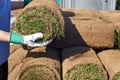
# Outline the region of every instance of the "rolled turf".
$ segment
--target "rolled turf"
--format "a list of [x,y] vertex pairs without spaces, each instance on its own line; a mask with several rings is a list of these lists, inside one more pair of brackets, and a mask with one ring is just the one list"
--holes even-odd
[[47,50],[42,50],[38,48],[34,48],[36,49],[31,50],[28,54],[26,58],[23,63],[22,68],[21,66],[21,70],[18,74],[17,79],[20,80],[61,80],[61,69],[59,59],[59,53],[56,49],[50,48],[45,49]]
[[22,48],[19,48],[9,56],[8,61],[8,73],[10,73],[15,67],[21,63],[22,63],[22,62],[25,58],[28,52],[29,51],[25,50],[21,47]]
[[51,44],[51,46],[59,48],[63,48],[77,46],[88,46],[95,49],[111,48],[115,47],[114,46],[115,36],[115,26],[111,23],[104,22],[103,20],[90,18],[73,17],[72,17],[66,17],[65,19],[64,17],[65,25],[65,37],[64,37],[60,40],[54,40]]
[[[116,30],[114,29],[120,29],[120,24],[119,20],[120,12],[119,10],[115,11],[98,11],[82,9],[77,9],[69,8],[71,9],[62,8],[62,12],[64,17],[65,25],[65,37],[58,41],[55,40],[52,44],[52,46],[54,46],[58,48],[62,48],[74,46],[87,46],[91,47],[95,49],[108,48],[116,48],[116,45],[120,44],[118,43],[119,41],[116,43]],[[118,38],[120,37],[118,36],[117,36]],[[119,48],[118,45],[117,48]]]
[[119,52],[120,54],[120,50],[116,49],[108,49],[110,50],[105,50],[98,53],[98,56],[106,69],[109,75],[109,80],[120,80],[120,56]]
[[30,2],[21,12],[17,17],[17,19],[15,23],[15,27],[14,31],[15,30],[19,33],[23,35],[27,35],[32,34],[38,32],[42,32],[44,35],[43,39],[40,39],[39,41],[40,43],[46,41],[50,39],[57,38],[59,38],[63,36],[64,34],[64,22],[61,12],[61,10],[58,5],[54,0],[34,0]]
[[62,54],[62,61],[63,59],[62,66],[63,80],[107,80],[107,74],[98,58],[97,58],[96,54],[93,49],[86,47],[76,46],[78,47],[74,47],[63,49]]
[[22,63],[18,64],[8,75],[8,80],[16,80],[16,77],[19,72],[20,69],[22,65]]

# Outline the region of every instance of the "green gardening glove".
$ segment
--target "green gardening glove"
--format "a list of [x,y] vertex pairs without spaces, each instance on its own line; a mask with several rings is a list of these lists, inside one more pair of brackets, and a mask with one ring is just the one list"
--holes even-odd
[[33,0],[24,0],[24,7],[30,2]]
[[24,36],[17,33],[13,31],[10,33],[10,43],[21,44],[27,45],[33,47],[45,46],[52,42],[52,39],[42,43],[40,43],[34,42],[37,40],[43,38],[43,34],[41,33],[37,33],[29,35]]

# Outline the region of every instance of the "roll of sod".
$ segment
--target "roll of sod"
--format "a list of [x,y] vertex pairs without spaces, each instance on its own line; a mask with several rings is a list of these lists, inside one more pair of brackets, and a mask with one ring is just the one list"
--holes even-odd
[[109,80],[120,80],[120,53],[119,55],[120,51],[120,50],[116,49],[117,50],[114,49],[110,49],[112,50],[105,50],[101,52],[98,53],[98,56],[106,69],[109,75]]
[[17,31],[17,32],[22,34],[23,35],[27,35],[32,34],[38,32],[42,32],[44,34],[43,39],[37,40],[37,41],[41,43],[42,42],[46,41],[50,39],[57,38],[61,38],[64,34],[64,22],[63,17],[61,13],[61,10],[58,5],[54,0],[34,0],[30,2],[21,12],[17,17],[17,19],[15,23],[15,29],[13,29]]
[[83,9],[79,9],[69,8],[61,8],[63,16],[66,17],[80,17],[93,18],[99,19],[100,15],[99,17],[99,12],[94,10]]
[[106,72],[103,67],[101,63],[97,57],[96,54],[93,49],[86,47],[82,47],[79,46],[75,47],[67,48],[63,49],[62,53],[62,57],[63,61],[62,66],[63,80],[107,80],[107,76]]
[[21,63],[15,67],[8,75],[8,80],[16,80],[16,77],[22,65],[22,63]]
[[74,18],[75,17],[71,18],[69,17],[68,19],[68,17],[64,19],[65,23],[65,37],[64,37],[60,40],[54,40],[51,45],[51,46],[59,48],[63,48],[77,46],[88,46],[95,49],[111,48],[115,47],[114,46],[115,36],[115,26],[113,24],[109,23],[107,23],[99,19],[83,18],[76,17]]
[[52,48],[47,48],[45,51],[44,53],[44,51],[39,49],[38,47],[37,49],[35,49],[31,51],[30,52],[24,61],[20,71],[17,77],[17,80],[61,80],[61,71],[59,59],[59,54],[57,50]]
[[18,65],[24,60],[28,52],[29,51],[22,49],[24,48],[20,48],[16,50],[13,54],[9,56],[8,61],[8,73],[9,73]]

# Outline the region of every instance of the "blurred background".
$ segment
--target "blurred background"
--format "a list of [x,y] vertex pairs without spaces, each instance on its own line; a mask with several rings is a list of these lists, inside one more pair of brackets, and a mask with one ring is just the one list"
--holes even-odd
[[[120,0],[56,0],[56,2],[58,2],[62,9],[63,8],[75,8],[86,9],[99,10],[116,10],[120,9]],[[10,0],[13,1],[23,1],[21,0]]]

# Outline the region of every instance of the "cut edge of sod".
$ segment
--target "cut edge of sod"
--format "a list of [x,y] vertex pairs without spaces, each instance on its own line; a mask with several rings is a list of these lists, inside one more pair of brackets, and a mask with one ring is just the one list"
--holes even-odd
[[[45,65],[35,65],[27,67],[26,68],[22,70],[19,76],[19,80],[39,80],[37,79],[42,80],[50,80],[48,79],[53,78],[53,80],[60,80],[60,78],[59,74],[56,70]],[[48,73],[48,71],[49,71],[49,72]]]
[[106,79],[102,70],[100,70],[98,66],[95,64],[81,64],[77,65],[69,70],[67,72],[65,78],[65,80],[105,80]]
[[64,36],[64,26],[60,20],[59,16],[57,15],[48,8],[43,7],[39,6],[41,7],[34,7],[28,8],[21,13],[17,19],[17,20],[15,24],[16,31],[21,34],[24,35],[35,34],[33,33],[42,32],[44,34],[43,38],[38,41],[38,42],[42,43],[40,42],[44,42],[50,39],[54,39],[55,38],[59,39]]

